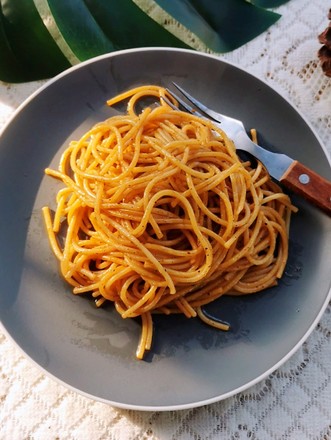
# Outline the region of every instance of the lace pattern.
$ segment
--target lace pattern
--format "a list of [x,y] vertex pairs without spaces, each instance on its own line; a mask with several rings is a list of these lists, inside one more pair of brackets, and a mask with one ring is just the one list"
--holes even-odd
[[[35,440],[50,439],[68,440],[81,439],[102,439],[151,440],[167,439],[180,440],[245,439],[256,440],[275,439],[326,440],[331,438],[331,306],[329,305],[316,329],[298,351],[280,368],[264,380],[246,391],[224,401],[200,408],[175,412],[158,412],[146,413],[117,409],[105,404],[93,401],[64,387],[45,375],[25,357],[4,334],[0,333],[0,440],[25,439]],[[331,154],[331,79],[323,74],[318,61],[317,52],[320,46],[316,37],[326,27],[328,10],[331,5],[324,0],[292,0],[277,9],[283,17],[265,33],[239,49],[220,56],[239,65],[268,82],[293,102],[313,127],[327,149]],[[4,125],[21,102],[43,83],[39,81],[20,85],[0,84],[0,126]],[[161,11],[150,10],[154,15]],[[170,19],[168,26],[175,26]]]

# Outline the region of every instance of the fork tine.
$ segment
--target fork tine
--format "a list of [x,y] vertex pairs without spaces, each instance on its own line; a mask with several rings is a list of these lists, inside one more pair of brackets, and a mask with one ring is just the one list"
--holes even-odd
[[[174,81],[173,84],[185,97],[201,111],[217,122],[220,122],[220,115],[216,112],[206,106],[191,95],[185,90],[176,83]],[[173,94],[176,99],[177,99],[175,95]],[[183,103],[179,101],[181,104]]]
[[162,96],[161,99],[162,100],[166,103],[174,110],[179,110],[179,108],[165,96]]
[[[186,112],[191,113],[191,108],[193,112],[195,110],[188,104],[187,104],[183,101],[174,93],[167,89],[166,90],[182,107],[183,107]],[[170,99],[165,96],[162,96],[161,99],[165,102],[174,110],[180,110],[180,108],[172,102],[171,103]]]
[[[188,112],[192,114],[194,114],[200,117],[205,117],[204,115],[200,113],[188,103],[186,102],[175,93],[172,91],[168,89],[166,89],[168,93],[172,95],[181,106]],[[163,97],[162,99],[169,105],[174,109],[176,109],[176,105],[175,107],[168,99]]]

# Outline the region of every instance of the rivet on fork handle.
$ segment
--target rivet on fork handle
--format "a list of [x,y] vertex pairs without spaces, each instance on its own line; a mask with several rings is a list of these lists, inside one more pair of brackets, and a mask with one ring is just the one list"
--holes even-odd
[[305,174],[301,174],[299,177],[299,179],[300,183],[304,184],[308,184],[310,181],[309,175]]
[[282,183],[293,191],[303,196],[318,207],[331,216],[331,183],[301,163],[295,160],[292,164],[280,179]]

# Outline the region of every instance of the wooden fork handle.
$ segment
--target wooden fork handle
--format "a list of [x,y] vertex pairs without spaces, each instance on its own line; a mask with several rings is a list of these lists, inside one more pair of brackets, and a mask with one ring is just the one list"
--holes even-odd
[[331,216],[331,182],[322,177],[299,162],[295,160],[281,178],[280,182],[293,191],[305,198]]

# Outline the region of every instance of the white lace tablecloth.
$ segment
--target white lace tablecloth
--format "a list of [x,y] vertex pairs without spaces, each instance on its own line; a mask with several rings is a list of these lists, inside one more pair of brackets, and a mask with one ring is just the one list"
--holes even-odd
[[[5,335],[0,332],[0,440],[37,439],[69,440],[82,439],[138,439],[195,439],[249,439],[254,440],[277,439],[324,440],[331,439],[331,306],[329,305],[320,322],[309,338],[289,361],[259,384],[238,395],[218,403],[196,409],[170,412],[145,412],[117,409],[109,405],[91,400],[63,387],[45,375],[23,355]],[[320,46],[316,37],[328,24],[327,15],[331,2],[326,0],[292,0],[287,4],[277,9],[283,17],[265,33],[243,47],[223,57],[262,77],[288,97],[311,123],[331,154],[331,79],[323,74],[318,63],[317,52]],[[0,127],[4,125],[17,106],[40,86],[41,82],[16,85],[0,83]]]

